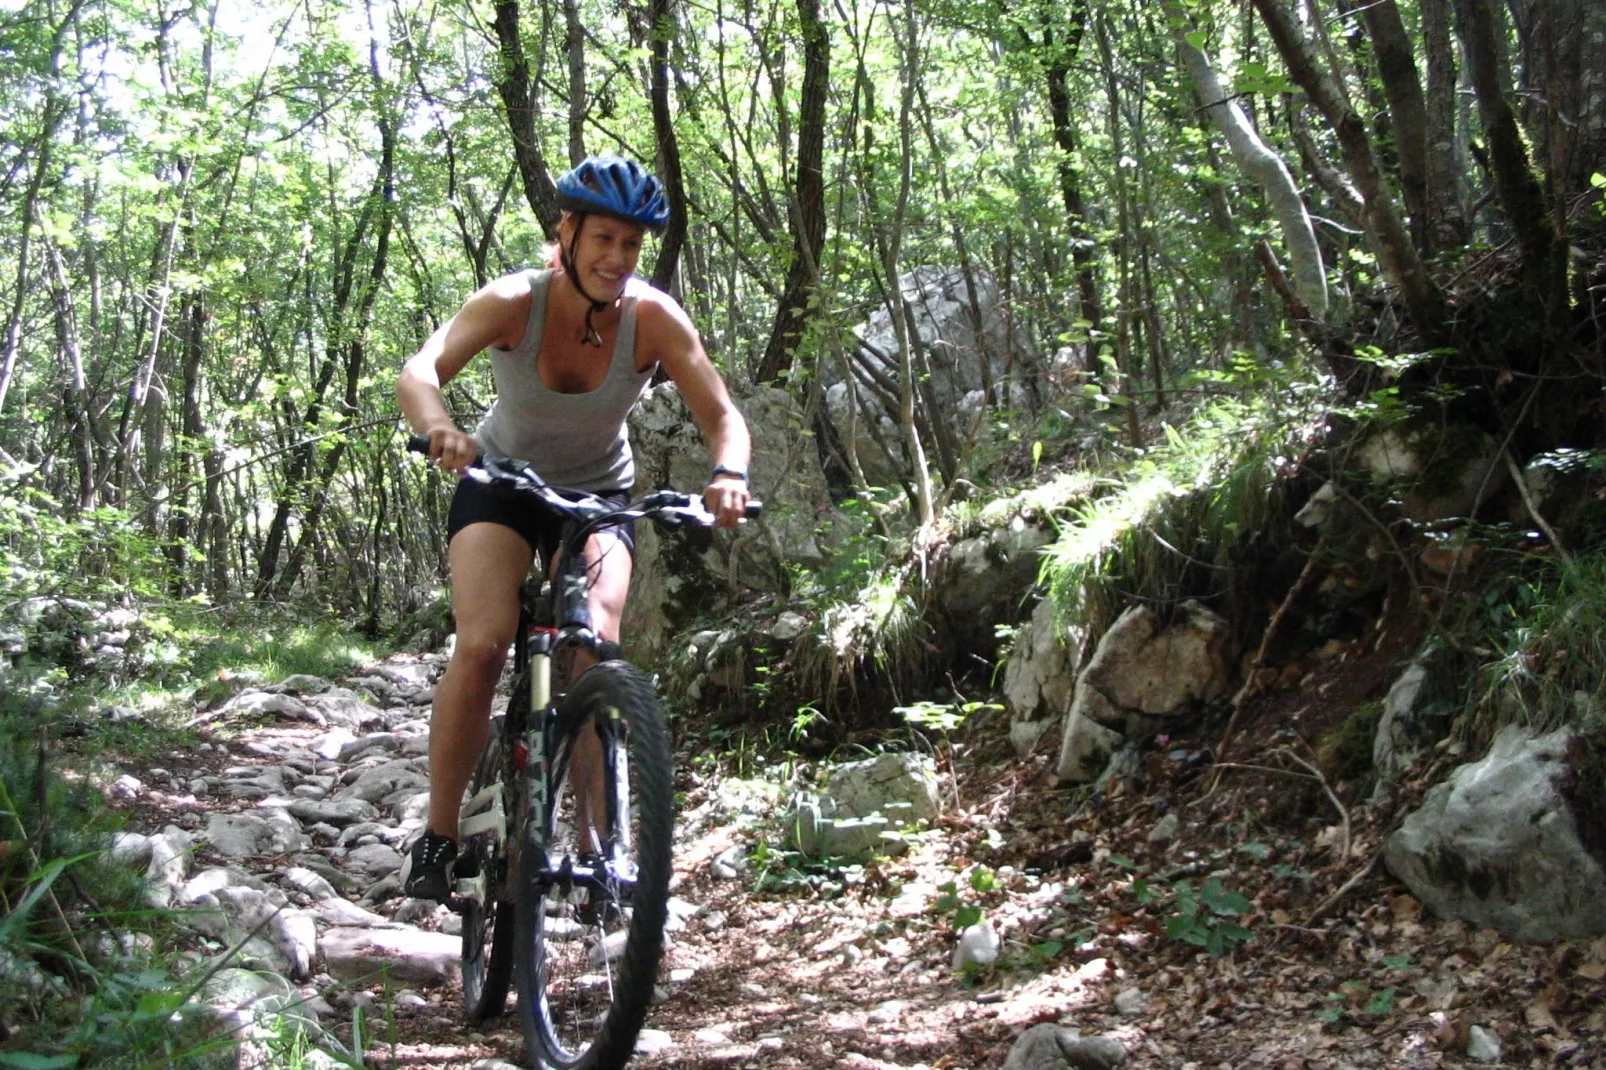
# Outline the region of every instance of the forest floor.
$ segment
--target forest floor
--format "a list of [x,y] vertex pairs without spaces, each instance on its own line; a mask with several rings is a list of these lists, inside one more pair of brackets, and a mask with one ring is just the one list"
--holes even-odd
[[[1350,786],[1314,777],[1299,763],[1301,724],[1325,689],[1307,678],[1302,707],[1286,692],[1248,708],[1238,738],[1258,742],[1205,791],[1220,724],[1198,738],[1157,739],[1136,786],[1094,794],[1056,785],[1049,773],[1052,739],[1023,759],[982,728],[938,752],[948,808],[935,829],[903,855],[845,871],[813,870],[776,848],[776,829],[737,801],[749,780],[683,759],[674,894],[700,910],[670,941],[663,977],[667,997],[652,1010],[645,1039],[661,1047],[631,1065],[658,1068],[760,1067],[788,1070],[999,1067],[1017,1036],[1034,1023],[1054,1022],[1121,1041],[1136,1069],[1566,1066],[1606,1070],[1606,940],[1523,947],[1489,930],[1431,916],[1376,861],[1382,840],[1432,783],[1460,761],[1452,744],[1427,757],[1381,802],[1350,799]],[[367,1066],[464,1070],[526,1065],[515,1012],[481,1027],[466,1023],[455,988],[441,987],[404,1003],[375,988],[388,1022],[375,1028]],[[951,960],[967,907],[1003,934],[1003,954],[991,967],[955,972]],[[253,729],[236,727],[205,765],[264,761],[249,749]],[[734,879],[714,875],[736,846],[749,852],[744,871]],[[1332,664],[1326,686],[1362,679],[1363,666]],[[149,764],[198,772],[199,755],[153,757]],[[155,829],[174,816],[144,805],[134,823]],[[1291,726],[1279,740],[1265,731],[1272,719]],[[682,758],[709,748],[686,735]]]

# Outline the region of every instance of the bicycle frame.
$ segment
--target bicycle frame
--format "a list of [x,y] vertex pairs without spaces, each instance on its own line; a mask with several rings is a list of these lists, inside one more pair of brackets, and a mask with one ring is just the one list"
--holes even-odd
[[[543,592],[539,580],[522,587],[520,616],[514,644],[514,680],[528,680],[527,724],[504,721],[504,765],[502,781],[485,787],[466,803],[459,824],[459,839],[488,834],[510,855],[509,872],[514,872],[519,850],[539,846],[515,835],[505,801],[507,786],[529,791],[523,824],[528,831],[542,829],[554,775],[571,755],[556,752],[552,730],[572,656],[584,650],[598,660],[610,643],[597,637],[591,626],[585,542],[604,522],[641,511],[628,505],[582,522],[566,518],[560,538],[556,574]],[[565,857],[544,867],[548,880],[586,885],[612,883],[627,892],[635,876],[618,866],[619,858],[604,859],[604,873]],[[622,767],[606,780],[606,828],[614,828],[620,802],[628,789],[621,783]],[[483,873],[458,880],[456,895],[483,903],[490,892]],[[612,726],[596,725],[606,753]],[[527,772],[531,757],[537,762],[533,775]],[[532,585],[540,594],[530,598]]]

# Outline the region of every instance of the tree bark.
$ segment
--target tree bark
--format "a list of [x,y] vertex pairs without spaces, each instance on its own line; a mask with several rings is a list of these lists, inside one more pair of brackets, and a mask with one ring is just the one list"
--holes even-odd
[[669,48],[676,31],[669,0],[650,0],[649,9],[651,24],[651,99],[658,158],[658,174],[664,184],[671,208],[671,218],[661,240],[652,278],[653,285],[665,291],[670,289],[678,267],[680,254],[687,235],[687,203],[679,151],[670,102]]
[[1088,222],[1080,182],[1079,151],[1076,128],[1071,117],[1072,105],[1069,82],[1089,13],[1088,0],[1073,0],[1070,10],[1071,26],[1066,41],[1057,44],[1049,20],[1054,7],[1044,4],[1041,45],[1033,45],[1044,71],[1050,106],[1053,135],[1059,152],[1057,166],[1062,197],[1070,224],[1073,242],[1072,257],[1076,270],[1082,318],[1088,322],[1090,336],[1102,329],[1102,312],[1097,284],[1095,244]]
[[1328,296],[1323,259],[1305,203],[1284,161],[1263,142],[1236,101],[1225,93],[1208,55],[1187,40],[1185,11],[1177,0],[1166,0],[1175,43],[1208,115],[1225,137],[1237,163],[1264,191],[1283,235],[1284,247],[1292,268],[1294,288],[1308,314],[1319,319],[1327,314]]
[[815,317],[820,276],[820,257],[826,233],[824,174],[824,130],[829,76],[830,42],[825,22],[820,18],[819,0],[796,0],[804,43],[804,69],[799,109],[795,196],[791,202],[792,257],[765,352],[753,376],[758,383],[784,379],[807,329]]
[[536,101],[532,92],[532,80],[520,33],[520,14],[518,0],[498,0],[495,6],[494,28],[498,39],[502,62],[495,84],[503,103],[514,149],[515,159],[526,196],[538,223],[549,239],[555,234],[561,211],[557,206],[555,184],[541,149],[535,126]]
[[1446,253],[1464,247],[1469,239],[1462,191],[1463,157],[1456,129],[1456,68],[1448,0],[1419,0],[1426,67],[1426,87],[1424,101],[1426,172],[1426,228],[1430,250]]
[[1364,0],[1359,9],[1377,61],[1379,74],[1387,101],[1399,164],[1402,193],[1413,239],[1419,252],[1432,256],[1431,234],[1426,224],[1429,213],[1427,202],[1428,188],[1426,148],[1426,107],[1413,49],[1394,0]]
[[568,153],[571,167],[578,166],[586,157],[584,134],[587,106],[587,94],[585,64],[585,37],[577,0],[563,0],[566,32],[565,49],[567,59],[569,100],[568,117]]
[[1301,87],[1334,128],[1349,171],[1362,198],[1366,228],[1379,261],[1389,281],[1398,288],[1418,332],[1427,340],[1438,339],[1444,318],[1443,295],[1433,283],[1408,236],[1376,158],[1364,121],[1355,111],[1332,74],[1320,66],[1315,55],[1282,0],[1250,0],[1266,26],[1294,82]]
[[1501,89],[1494,13],[1488,0],[1456,0],[1458,23],[1480,118],[1488,141],[1489,164],[1496,196],[1521,250],[1525,280],[1550,317],[1558,316],[1566,307],[1565,247],[1557,238],[1540,183],[1531,168],[1514,112]]

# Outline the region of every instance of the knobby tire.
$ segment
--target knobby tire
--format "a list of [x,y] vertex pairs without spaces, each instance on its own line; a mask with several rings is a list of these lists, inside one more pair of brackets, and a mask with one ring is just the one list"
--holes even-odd
[[[489,877],[485,903],[465,902],[462,919],[462,990],[466,1016],[476,1024],[502,1014],[510,987],[516,931],[514,905],[509,896],[507,843],[500,850],[486,837],[480,836],[467,844],[455,870],[464,877],[486,872]],[[487,740],[467,788],[470,799],[487,785],[503,781],[503,717],[494,717]],[[514,695],[521,694],[516,685]]]
[[[603,766],[611,795],[620,775],[626,779],[625,805],[609,816],[609,838],[628,837],[638,879],[627,904],[604,896],[600,902],[578,887],[552,886],[542,895],[543,850],[520,849],[516,972],[521,1022],[529,1054],[557,1070],[619,1070],[629,1060],[651,1004],[663,948],[671,864],[673,802],[669,748],[658,699],[649,679],[627,663],[609,660],[584,673],[559,704],[554,730],[561,743],[555,750],[550,800],[537,837],[553,851],[576,852],[569,756],[583,724],[617,724],[626,738],[604,743]],[[595,950],[610,931],[607,954]],[[620,762],[622,745],[629,764]]]

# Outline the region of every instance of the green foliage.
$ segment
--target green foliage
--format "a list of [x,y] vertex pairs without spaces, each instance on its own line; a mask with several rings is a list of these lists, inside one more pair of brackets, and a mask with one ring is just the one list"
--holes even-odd
[[1059,538],[1044,551],[1042,578],[1059,609],[1097,624],[1108,621],[1134,597],[1170,600],[1219,594],[1234,577],[1247,545],[1264,546],[1279,535],[1278,521],[1285,524],[1281,469],[1299,448],[1293,439],[1298,427],[1276,402],[1221,399],[1201,408],[1183,428],[1165,428],[1166,443],[1132,460],[1119,476],[1106,482],[1105,493],[1081,506],[1067,509]]
[[981,711],[1002,711],[1004,707],[996,703],[978,701],[962,702],[937,702],[927,700],[904,706],[894,707],[893,712],[914,726],[947,734],[956,730],[972,715]]
[[11,909],[0,923],[0,1010],[15,1033],[0,1054],[0,1066],[125,1070],[142,1067],[205,1070],[233,1066],[234,1039],[211,1034],[205,1013],[191,1001],[196,986],[159,952],[171,926],[165,913],[147,909],[144,884],[133,874],[104,860],[104,846],[119,820],[85,778],[64,779],[43,749],[50,715],[7,692],[0,695],[0,839],[9,848],[0,859],[0,881]]
[[1377,727],[1383,716],[1383,705],[1377,701],[1359,704],[1349,716],[1335,725],[1318,744],[1317,750],[1339,780],[1352,780],[1367,775],[1373,768],[1373,750]]
[[1484,596],[1488,643],[1497,655],[1481,669],[1471,700],[1470,735],[1479,740],[1488,739],[1506,724],[1519,723],[1541,732],[1583,719],[1606,686],[1606,550],[1591,550],[1565,562],[1549,562],[1534,578],[1515,578],[1506,586],[1490,588]]
[[[971,867],[961,874],[958,880],[945,882],[937,888],[941,894],[933,903],[934,908],[940,916],[944,917],[955,931],[961,931],[980,922],[984,916],[983,909],[978,898],[998,890],[999,884],[995,873],[988,867],[979,864]],[[961,892],[961,882],[967,890]]]
[[1228,891],[1219,879],[1212,878],[1196,891],[1186,880],[1178,880],[1171,885],[1173,893],[1172,910],[1165,919],[1168,938],[1202,947],[1214,957],[1219,957],[1251,938],[1252,931],[1233,920],[1251,910],[1251,902],[1240,893]]

